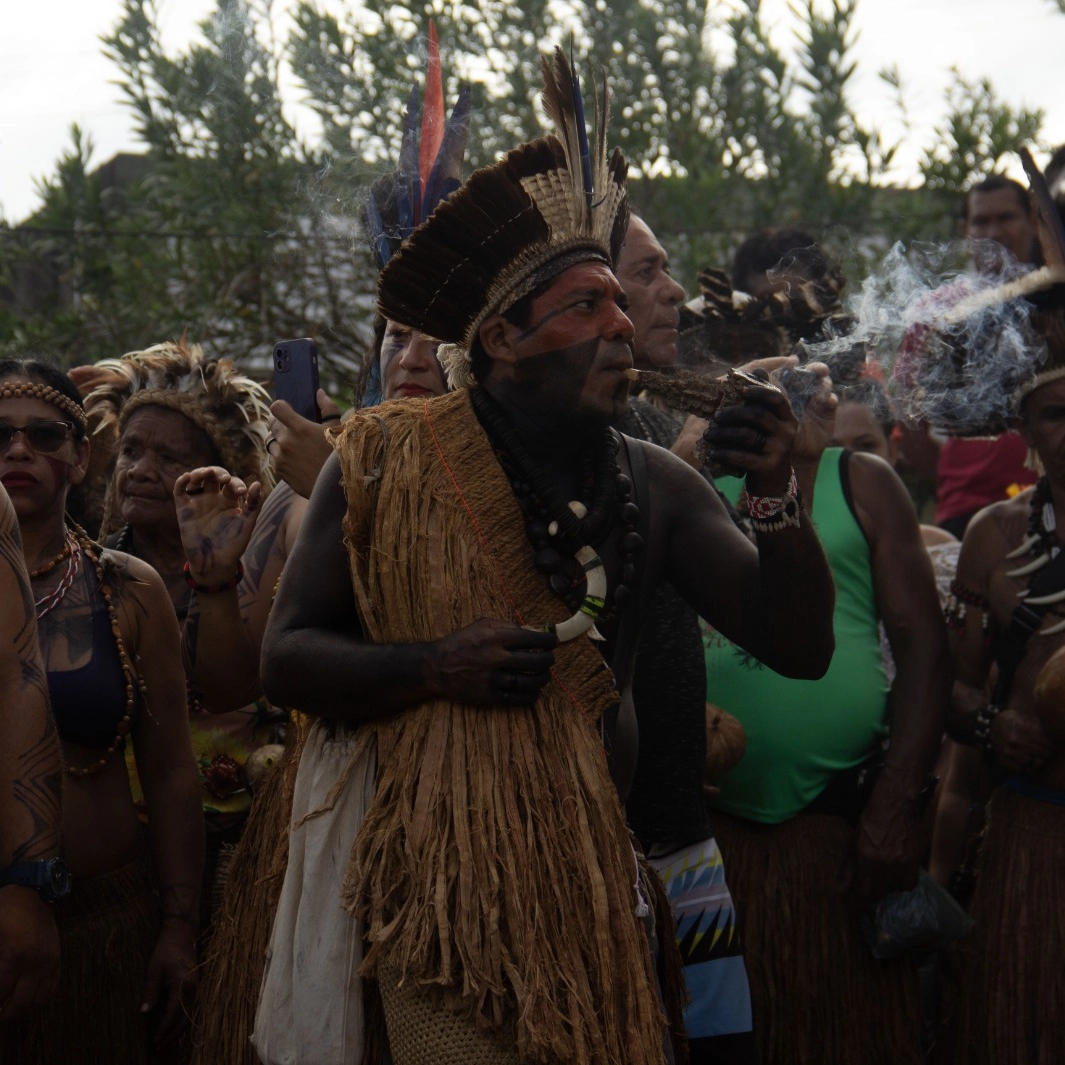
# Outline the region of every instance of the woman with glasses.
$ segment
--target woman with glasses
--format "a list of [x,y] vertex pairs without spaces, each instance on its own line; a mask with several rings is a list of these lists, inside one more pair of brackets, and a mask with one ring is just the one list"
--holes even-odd
[[[64,517],[67,495],[85,476],[89,455],[85,413],[75,386],[56,366],[28,359],[0,361],[0,478],[17,514],[36,610],[49,693],[64,755],[62,845],[73,883],[68,897],[55,902],[62,957],[60,999],[13,1024],[0,1026],[0,1060],[33,1063],[68,1061],[162,1062],[169,1060],[183,1031],[185,1001],[192,987],[203,853],[203,823],[187,719],[178,625],[167,591],[152,567],[123,553],[102,548]],[[123,750],[131,741],[149,809],[148,855],[131,795]]]

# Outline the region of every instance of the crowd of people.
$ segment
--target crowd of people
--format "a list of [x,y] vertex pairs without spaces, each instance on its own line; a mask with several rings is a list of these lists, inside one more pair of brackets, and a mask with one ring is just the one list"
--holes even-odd
[[[775,226],[751,235],[728,270],[703,270],[694,299],[671,274],[667,250],[629,202],[624,158],[607,150],[605,93],[593,116],[561,51],[544,59],[544,104],[555,131],[462,178],[470,97],[463,93],[449,118],[430,93],[400,170],[372,186],[363,225],[380,271],[373,345],[351,410],[318,391],[318,420],[305,418],[224,359],[180,338],[65,373],[57,360],[29,355],[0,362],[0,716],[0,1063],[198,1063],[202,1065],[563,1065],[850,1065],[931,1060],[979,1065],[1053,1065],[1065,1052],[1065,919],[1057,883],[1065,865],[1065,563],[1056,524],[1065,521],[1065,248],[1020,184],[995,175],[968,191],[963,206],[974,279],[1007,254],[1021,282],[985,290],[980,303],[1018,306],[1039,366],[1013,391],[1009,432],[964,439],[900,420],[894,394],[912,385],[859,345],[843,346],[842,273],[809,231]],[[965,359],[965,346],[924,326],[907,336],[907,360]],[[936,470],[936,513],[918,513],[904,482]],[[972,287],[955,283],[937,302],[962,307]]]

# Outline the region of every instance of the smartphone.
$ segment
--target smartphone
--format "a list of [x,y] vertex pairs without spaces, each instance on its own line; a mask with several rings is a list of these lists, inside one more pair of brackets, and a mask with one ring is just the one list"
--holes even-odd
[[278,342],[273,349],[274,383],[275,399],[284,400],[303,418],[316,422],[322,421],[316,397],[319,387],[318,354],[316,342],[308,337]]

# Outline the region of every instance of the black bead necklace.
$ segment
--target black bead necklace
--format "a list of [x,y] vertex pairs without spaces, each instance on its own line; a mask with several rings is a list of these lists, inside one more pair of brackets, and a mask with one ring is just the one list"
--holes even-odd
[[491,442],[525,518],[527,536],[536,553],[534,564],[547,578],[552,591],[573,611],[583,608],[586,573],[574,557],[583,545],[597,547],[608,535],[615,512],[623,523],[622,549],[624,557],[620,579],[614,586],[613,609],[606,608],[595,619],[605,619],[624,607],[631,597],[631,588],[636,579],[636,564],[644,542],[637,530],[640,510],[633,500],[630,478],[619,471],[616,457],[620,439],[607,427],[581,458],[580,494],[590,502],[572,506],[530,455],[500,405],[483,389],[477,388],[470,394],[473,407]]

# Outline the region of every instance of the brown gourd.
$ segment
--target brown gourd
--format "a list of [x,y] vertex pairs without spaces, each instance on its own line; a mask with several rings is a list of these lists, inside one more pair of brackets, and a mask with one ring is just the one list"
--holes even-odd
[[710,703],[706,703],[706,756],[704,774],[704,782],[715,783],[726,773],[737,765],[742,759],[746,751],[747,741],[745,732],[741,723],[733,715]]

